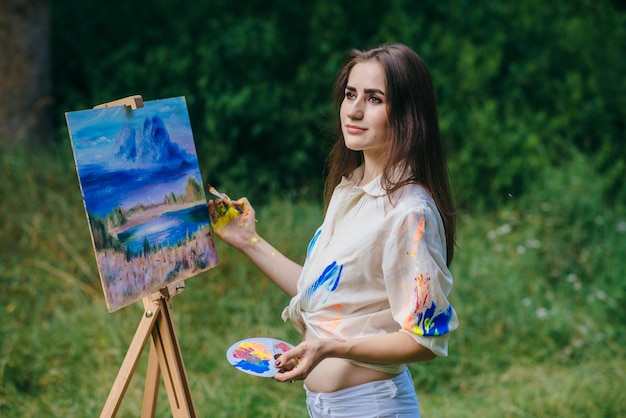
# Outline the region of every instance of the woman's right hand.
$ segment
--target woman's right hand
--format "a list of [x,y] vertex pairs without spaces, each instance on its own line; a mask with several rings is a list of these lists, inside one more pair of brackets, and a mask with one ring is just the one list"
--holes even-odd
[[208,208],[212,223],[212,230],[228,244],[239,250],[251,260],[259,269],[290,297],[295,296],[297,289],[297,282],[302,270],[302,266],[286,257],[257,234],[255,212],[246,197],[237,200],[219,199],[208,202]]
[[256,232],[256,226],[255,211],[246,197],[234,201],[230,201],[222,199],[210,200],[208,203],[208,209],[213,231],[216,234],[228,244],[236,248],[241,251],[244,251],[246,246],[258,242],[258,236]]

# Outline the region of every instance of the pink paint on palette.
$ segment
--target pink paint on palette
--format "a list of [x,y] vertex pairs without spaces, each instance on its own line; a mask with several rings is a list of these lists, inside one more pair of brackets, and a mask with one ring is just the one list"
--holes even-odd
[[242,372],[256,376],[265,377],[273,377],[278,373],[279,369],[275,367],[274,362],[275,358],[294,347],[293,345],[277,339],[260,337],[242,340],[232,345],[227,351],[226,356],[230,364]]

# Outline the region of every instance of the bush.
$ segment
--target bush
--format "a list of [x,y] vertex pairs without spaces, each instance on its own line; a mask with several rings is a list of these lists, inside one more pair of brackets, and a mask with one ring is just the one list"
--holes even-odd
[[601,173],[607,177],[603,196],[614,201],[626,202],[626,143],[621,140],[625,127],[621,110],[626,108],[626,61],[622,59],[626,34],[626,12],[610,0],[590,1],[462,2],[443,3],[397,0],[390,2],[366,1],[359,3],[359,15],[376,18],[355,19],[352,3],[318,0],[297,3],[277,0],[269,4],[247,0],[242,2],[198,1],[191,7],[181,7],[173,0],[159,0],[146,7],[143,2],[131,0],[103,9],[99,3],[58,0],[53,5],[54,84],[59,107],[58,125],[63,126],[61,112],[85,108],[132,94],[142,94],[146,100],[185,95],[187,99],[205,178],[235,195],[245,194],[257,201],[276,195],[320,199],[323,165],[327,149],[331,86],[346,50],[355,47],[364,48],[391,41],[403,42],[420,52],[433,73],[440,107],[441,129],[447,145],[453,179],[459,202],[464,206],[503,204],[510,193],[516,197],[531,189],[540,178],[544,167],[566,164],[571,146],[595,159]]

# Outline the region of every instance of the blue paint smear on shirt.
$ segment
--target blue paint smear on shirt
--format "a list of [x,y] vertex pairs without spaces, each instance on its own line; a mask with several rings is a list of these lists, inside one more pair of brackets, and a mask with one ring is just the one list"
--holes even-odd
[[[340,281],[343,268],[343,265],[338,265],[336,261],[327,266],[323,272],[320,276],[307,290],[305,296],[307,299],[311,297],[323,286],[325,287],[328,293],[332,293],[338,286]],[[325,298],[323,302],[326,302],[326,298]]]
[[424,311],[419,313],[417,319],[417,328],[419,327],[423,336],[439,336],[448,333],[450,330],[449,325],[454,312],[450,304],[445,311],[438,314],[439,315],[434,315],[436,310],[436,304],[433,302],[429,308]]
[[320,227],[311,240],[308,246],[307,251],[307,257],[310,256],[311,253],[322,231]]
[[258,374],[261,374],[270,370],[269,364],[269,360],[262,360],[258,362],[252,363],[245,360],[241,360],[234,366],[236,367],[245,370],[251,371]]

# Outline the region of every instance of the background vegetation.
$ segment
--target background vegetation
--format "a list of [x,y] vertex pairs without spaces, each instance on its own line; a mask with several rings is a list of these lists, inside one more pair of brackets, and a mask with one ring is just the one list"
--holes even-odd
[[509,194],[520,195],[538,182],[545,167],[566,165],[575,152],[583,152],[605,177],[605,198],[626,201],[625,133],[626,85],[626,21],[624,9],[609,0],[449,2],[403,0],[354,2],[325,0],[260,2],[256,0],[195,2],[193,7],[181,7],[174,0],[154,0],[149,7],[137,0],[118,2],[104,10],[99,3],[61,0],[54,2],[53,49],[59,137],[65,139],[63,113],[134,94],[142,94],[146,100],[182,95],[186,96],[205,175],[233,192],[241,190],[256,200],[279,193],[318,199],[328,139],[328,122],[331,85],[347,51],[353,47],[365,48],[391,41],[401,41],[416,49],[430,67],[437,90],[442,129],[446,142],[459,202],[465,206],[480,204],[501,204]]
[[[470,2],[360,1],[254,2],[198,1],[188,8],[170,0],[113,2],[105,8],[96,2],[58,0],[53,3],[53,58],[57,135],[36,151],[21,145],[4,145],[1,151],[0,266],[0,417],[91,416],[99,414],[142,313],[138,305],[110,315],[106,312],[62,113],[138,93],[148,100],[181,95],[187,98],[204,177],[234,196],[245,194],[257,205],[260,232],[297,261],[321,218],[320,195],[328,133],[330,88],[346,49],[399,40],[417,49],[431,68],[437,89],[441,124],[460,210],[458,254],[452,269],[456,279],[452,301],[463,323],[452,339],[450,358],[411,366],[425,417],[614,417],[626,415],[623,387],[626,382],[626,262],[626,144],[624,137],[626,102],[626,12],[618,1]],[[236,372],[226,364],[224,352],[232,342],[254,335],[270,335],[296,342],[299,336],[278,317],[288,300],[236,252],[218,243],[221,266],[187,281],[188,292],[174,298],[174,315],[196,405],[202,417],[304,417],[302,385],[282,385]],[[119,416],[139,416],[145,367],[141,366]],[[158,416],[168,416],[166,396],[161,392]]]

